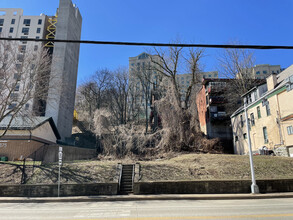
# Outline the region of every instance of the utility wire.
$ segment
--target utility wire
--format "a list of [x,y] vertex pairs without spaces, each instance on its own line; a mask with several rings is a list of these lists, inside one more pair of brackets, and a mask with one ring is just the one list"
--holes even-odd
[[267,49],[265,50],[274,49],[293,49],[293,46],[289,46],[269,45],[235,45],[207,44],[185,44],[163,43],[157,43],[135,42],[127,42],[105,41],[100,41],[78,40],[70,40],[50,39],[46,39],[24,38],[8,38],[0,37],[0,40],[15,41],[25,41],[46,42],[52,42],[71,43],[88,44],[109,45],[116,45],[137,46],[149,46],[156,47],[154,46],[161,47],[187,47],[214,48],[225,48],[246,49],[260,49],[262,50]]

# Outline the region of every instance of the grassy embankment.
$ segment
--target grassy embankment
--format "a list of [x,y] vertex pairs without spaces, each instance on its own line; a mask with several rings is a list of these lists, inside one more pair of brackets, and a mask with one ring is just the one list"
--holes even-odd
[[[169,159],[164,159],[152,161],[140,161],[141,167],[141,181],[188,180],[238,179],[250,179],[250,169],[248,156],[203,154],[185,154]],[[83,183],[106,182],[110,182],[114,180],[116,173],[116,166],[118,162],[127,163],[137,162],[136,161],[126,160],[97,160],[95,161],[79,161],[71,163],[65,163],[62,168],[62,183]],[[266,156],[254,156],[255,171],[256,179],[278,179],[293,178],[293,158],[289,158]],[[31,164],[26,168],[27,177],[27,184],[48,184],[57,182],[58,170],[58,166],[52,164],[43,166],[36,167],[33,173]],[[21,169],[16,165],[11,165],[0,163],[0,184],[19,184],[21,179]]]

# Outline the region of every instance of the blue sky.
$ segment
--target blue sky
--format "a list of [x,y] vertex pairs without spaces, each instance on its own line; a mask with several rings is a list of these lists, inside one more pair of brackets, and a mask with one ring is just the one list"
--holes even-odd
[[[146,1],[124,0],[72,0],[80,10],[83,18],[82,40],[122,41],[143,42],[156,42],[167,43],[179,37],[185,43],[224,44],[236,40],[244,44],[285,45],[293,45],[293,0],[207,0],[150,0]],[[99,68],[105,68],[114,69],[119,66],[128,66],[128,57],[135,56],[144,51],[147,47],[96,45],[81,45],[78,79],[78,83],[80,83]],[[60,0],[1,0],[0,8],[24,8],[24,15],[38,15],[42,13],[49,15],[54,15]],[[256,64],[279,64],[283,68],[293,64],[293,50],[255,50]],[[205,71],[217,70],[217,55],[222,51],[218,49],[206,49],[206,55],[202,61]]]

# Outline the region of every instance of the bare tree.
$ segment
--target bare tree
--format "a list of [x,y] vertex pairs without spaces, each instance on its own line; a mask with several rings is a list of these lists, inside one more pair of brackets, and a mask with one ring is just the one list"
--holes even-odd
[[[162,78],[161,74],[157,74],[155,70],[157,69],[149,62],[143,62],[141,66],[139,66],[136,68],[132,68],[128,71],[130,71],[131,78],[130,80],[133,85],[129,86],[136,92],[137,97],[141,100],[145,118],[145,133],[149,132],[148,131],[149,121],[149,110],[151,105],[152,99],[152,95],[154,91],[159,92],[161,87]],[[149,58],[152,55],[148,55]]]
[[81,119],[85,121],[89,124],[89,129],[91,129],[93,119],[95,110],[99,109],[108,105],[110,101],[108,97],[108,94],[111,86],[112,74],[108,69],[102,69],[97,71],[92,75],[88,81],[80,85],[77,90],[76,101],[75,105],[78,112],[82,115]]
[[234,86],[233,90],[237,90],[240,94],[242,94],[246,92],[251,88],[255,81],[254,77],[252,75],[252,69],[255,64],[255,59],[252,51],[250,51],[246,49],[225,49],[224,51],[218,58],[219,63],[220,67],[220,72],[228,78],[231,79],[236,79],[233,84]]
[[[159,49],[154,47],[155,55],[156,56],[152,56],[152,62],[155,64],[154,67],[162,76],[170,82],[173,92],[174,90],[175,101],[178,108],[183,108],[188,109],[189,105],[188,103],[190,99],[193,89],[199,81],[198,73],[200,73],[199,62],[203,55],[203,50],[199,50],[191,49],[186,53],[183,48],[175,47],[170,47],[166,50]],[[183,71],[187,71],[187,73],[191,74],[191,80],[190,84],[186,90],[185,94],[181,94],[181,89],[177,78]],[[158,57],[158,59],[154,59],[153,57]]]
[[230,82],[227,82],[228,85],[226,89],[225,96],[229,101],[226,105],[226,111],[228,115],[232,114],[236,109],[240,107],[241,103],[241,95],[245,93],[255,86],[259,83],[262,83],[262,80],[255,79],[253,75],[253,67],[255,64],[255,58],[253,52],[249,50],[245,49],[226,49],[218,56],[219,68],[219,72],[220,72],[229,79],[231,79]]
[[[152,62],[158,67],[157,70],[166,80],[169,80],[170,85],[165,97],[157,102],[159,113],[162,117],[163,125],[165,132],[161,144],[176,151],[187,150],[194,150],[196,149],[194,137],[199,130],[197,120],[197,115],[190,111],[190,107],[196,108],[195,97],[190,98],[196,94],[196,85],[199,81],[198,72],[199,74],[199,62],[203,55],[203,50],[197,50],[191,49],[185,52],[183,48],[175,47],[171,47],[165,50],[154,48],[155,54],[158,59],[152,59]],[[182,94],[178,80],[178,76],[184,71],[188,71],[191,75],[191,82],[186,91],[185,94]]]
[[4,120],[8,120],[8,125],[5,130],[0,136],[5,135],[15,117],[22,116],[28,118],[33,115],[42,115],[44,111],[45,102],[48,94],[51,65],[51,57],[46,48],[36,48],[36,46],[28,46],[24,47],[16,43],[1,41],[0,44],[0,122]]
[[111,87],[109,94],[110,97],[111,95],[111,103],[109,107],[111,112],[116,116],[116,119],[119,124],[126,124],[127,120],[128,101],[129,91],[129,76],[128,71],[126,68],[120,67],[114,71],[112,76],[113,76]]

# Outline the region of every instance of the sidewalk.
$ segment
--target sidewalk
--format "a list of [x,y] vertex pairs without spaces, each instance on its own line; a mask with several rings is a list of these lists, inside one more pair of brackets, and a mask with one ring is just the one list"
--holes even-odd
[[0,197],[0,203],[49,203],[62,202],[60,203],[67,202],[94,202],[117,201],[131,201],[154,200],[215,200],[252,199],[262,199],[285,198],[293,198],[293,192],[288,193],[280,193],[258,194],[173,194],[151,195],[125,195],[103,196],[89,196],[67,197],[44,197],[40,198],[40,197],[36,198],[18,197]]

